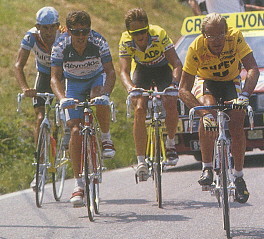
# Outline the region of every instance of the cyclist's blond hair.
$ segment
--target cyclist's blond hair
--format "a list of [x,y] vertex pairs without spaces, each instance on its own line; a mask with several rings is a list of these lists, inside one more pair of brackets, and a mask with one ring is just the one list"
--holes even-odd
[[148,18],[146,12],[141,8],[133,8],[135,9],[131,9],[126,13],[125,18],[125,23],[127,30],[129,30],[131,22],[135,21],[139,21],[144,22],[147,26],[148,24]]
[[221,15],[217,13],[211,13],[207,15],[206,15],[204,19],[202,20],[201,27],[201,31],[204,35],[205,33],[205,29],[206,25],[213,24],[219,25],[219,24],[223,22],[224,23],[226,28],[225,30],[227,31],[228,26],[227,25],[226,18]]

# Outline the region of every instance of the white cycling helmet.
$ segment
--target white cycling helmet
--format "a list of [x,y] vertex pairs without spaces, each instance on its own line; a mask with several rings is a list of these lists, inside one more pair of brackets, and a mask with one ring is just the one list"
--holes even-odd
[[56,9],[52,7],[42,7],[36,14],[36,24],[42,25],[46,25],[59,23],[59,15]]

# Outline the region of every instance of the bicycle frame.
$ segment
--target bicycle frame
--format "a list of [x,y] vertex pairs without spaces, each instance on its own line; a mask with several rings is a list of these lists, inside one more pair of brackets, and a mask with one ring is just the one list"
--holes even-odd
[[[56,95],[49,93],[36,93],[36,97],[42,97],[45,101],[45,109],[44,118],[40,125],[38,141],[36,151],[36,156],[32,165],[36,167],[36,185],[37,185],[35,190],[36,194],[36,203],[38,207],[41,207],[44,194],[44,189],[46,181],[46,172],[52,173],[53,191],[54,197],[56,201],[59,201],[63,191],[65,176],[66,165],[69,160],[66,156],[64,151],[63,156],[59,154],[61,152],[57,152],[56,145],[57,143],[53,136],[53,131],[51,135],[51,132],[54,125],[54,128],[56,124],[55,122],[53,126],[50,122],[49,118],[52,107],[50,102]],[[20,113],[21,101],[25,94],[18,94],[18,106],[17,111]],[[60,121],[56,118],[55,118],[56,122]],[[55,110],[58,111],[58,105]],[[57,180],[60,183],[57,186]],[[57,118],[57,111],[55,116]]]
[[[225,126],[225,122],[229,120],[229,116],[223,112],[228,109],[232,109],[232,105],[213,105],[209,106],[198,106],[193,108],[189,111],[190,127],[191,132],[194,116],[195,110],[213,110],[211,109],[217,110],[218,135],[215,141],[213,160],[213,163],[215,175],[215,180],[213,184],[206,186],[202,186],[202,191],[210,191],[211,195],[216,196],[218,203],[219,207],[223,207],[223,225],[226,232],[227,238],[230,238],[230,213],[229,198],[232,197],[234,198],[236,188],[234,182],[234,178],[232,170],[232,166],[230,148],[230,141],[227,137],[225,132],[226,130]],[[249,118],[250,125],[251,131],[253,128],[253,111],[251,106],[247,106],[247,110]]]
[[[146,119],[147,135],[147,143],[145,157],[148,165],[149,171],[149,177],[152,177],[155,182],[156,196],[159,208],[162,208],[162,200],[161,179],[163,167],[162,162],[166,160],[165,144],[163,137],[163,129],[162,127],[163,123],[161,117],[161,113],[159,109],[159,96],[170,95],[166,93],[151,90],[147,90],[141,93],[143,97],[148,97],[150,104],[148,102],[148,111],[149,109],[151,119],[149,120]],[[131,96],[129,95],[126,102],[127,104],[127,117],[131,117],[130,116]],[[135,175],[136,183],[138,183],[137,175]]]

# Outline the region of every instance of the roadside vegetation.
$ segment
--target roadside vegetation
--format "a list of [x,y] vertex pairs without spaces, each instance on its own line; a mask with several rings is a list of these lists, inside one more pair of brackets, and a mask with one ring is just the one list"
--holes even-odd
[[[117,111],[117,122],[112,124],[111,129],[112,135],[117,151],[115,159],[105,162],[105,166],[110,169],[132,165],[136,162],[134,154],[134,146],[132,134],[132,119],[126,119],[126,109],[125,100],[127,95],[120,81],[119,75],[118,56],[118,44],[121,33],[125,30],[124,21],[124,15],[128,9],[135,7],[142,7],[147,11],[150,23],[159,25],[166,29],[170,37],[176,42],[180,34],[180,29],[183,19],[188,16],[192,15],[190,8],[187,5],[176,0],[135,0],[131,1],[123,0],[56,0],[39,0],[35,1],[29,0],[0,0],[0,28],[1,32],[0,45],[0,100],[1,104],[0,111],[0,195],[28,188],[34,172],[32,164],[34,151],[33,133],[34,117],[31,99],[24,99],[22,103],[22,113],[16,113],[16,96],[20,91],[14,76],[13,68],[22,38],[27,30],[34,26],[35,22],[35,14],[41,7],[48,6],[53,6],[59,11],[61,24],[65,26],[65,17],[69,11],[82,9],[87,11],[91,16],[93,29],[101,33],[108,41],[110,46],[117,75],[116,85],[111,97],[115,103]],[[27,79],[30,85],[33,87],[36,73],[33,53],[31,53],[28,63],[25,69]]]

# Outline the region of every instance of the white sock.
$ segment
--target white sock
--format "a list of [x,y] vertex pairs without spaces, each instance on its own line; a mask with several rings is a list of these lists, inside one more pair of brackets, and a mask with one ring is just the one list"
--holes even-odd
[[78,187],[82,188],[83,189],[84,188],[84,184],[82,178],[75,178],[75,188]]
[[202,167],[203,169],[208,168],[213,168],[213,163],[212,162],[208,163],[206,163],[202,162]]
[[233,175],[236,177],[243,177],[243,170],[239,171],[238,171],[234,169],[234,171]]
[[102,131],[101,136],[102,143],[104,141],[112,140],[111,139],[110,131],[106,132],[108,133],[103,133]]
[[165,145],[166,143],[166,148],[170,148],[175,147],[175,142],[174,138],[172,139],[169,138],[169,136],[167,136],[166,142]]
[[142,156],[137,156],[138,164],[143,163],[145,163],[145,156],[144,155]]

